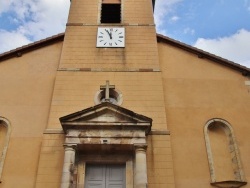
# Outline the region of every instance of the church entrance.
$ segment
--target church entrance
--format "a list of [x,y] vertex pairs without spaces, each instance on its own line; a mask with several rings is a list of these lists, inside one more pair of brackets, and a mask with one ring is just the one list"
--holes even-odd
[[64,147],[65,151],[61,188],[67,188],[75,185],[79,188],[131,188],[136,187],[147,188],[147,172],[146,153],[147,145],[146,137],[151,129],[152,123],[152,119],[142,115],[137,114],[129,110],[108,102],[104,102],[97,105],[69,115],[60,118],[63,129],[66,134]]
[[125,188],[126,181],[125,178],[125,164],[87,164],[86,167],[85,188]]

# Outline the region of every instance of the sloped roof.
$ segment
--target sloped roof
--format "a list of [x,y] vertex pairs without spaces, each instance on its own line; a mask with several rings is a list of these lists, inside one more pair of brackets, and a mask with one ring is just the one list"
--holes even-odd
[[194,47],[181,42],[165,36],[158,34],[157,35],[157,41],[160,42],[166,43],[176,47],[192,53],[197,55],[200,58],[205,58],[225,66],[229,67],[242,73],[242,75],[246,76],[250,76],[250,68],[243,66],[234,62],[221,57],[215,55],[210,53]]
[[15,57],[20,57],[24,54],[37,49],[50,45],[57,42],[65,40],[64,39],[64,33],[60,33],[60,34],[55,35],[51,37],[46,38],[27,45],[25,45],[7,52],[0,54],[0,64],[1,62],[1,61],[9,59]]
[[[205,58],[225,66],[229,67],[242,73],[242,75],[246,76],[250,76],[250,68],[241,65],[234,62],[215,55],[202,50],[186,44],[168,37],[158,34],[157,35],[157,40],[158,42],[162,42],[176,47],[183,50],[187,51],[196,55],[200,58]],[[60,33],[60,34],[29,44],[1,54],[0,55],[0,62],[7,59],[15,57],[19,57],[23,54],[49,45],[60,41],[63,41],[64,39],[65,34],[64,33]]]

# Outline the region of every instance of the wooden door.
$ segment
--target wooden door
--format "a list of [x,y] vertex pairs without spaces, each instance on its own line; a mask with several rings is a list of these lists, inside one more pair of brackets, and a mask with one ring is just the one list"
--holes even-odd
[[86,188],[125,188],[125,165],[115,164],[116,165],[105,164],[107,165],[99,164],[87,164],[86,168],[85,187]]

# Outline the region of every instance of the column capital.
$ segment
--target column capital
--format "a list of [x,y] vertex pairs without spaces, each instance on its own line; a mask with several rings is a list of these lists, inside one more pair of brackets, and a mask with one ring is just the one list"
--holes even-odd
[[77,146],[77,144],[63,144],[64,149],[67,150],[75,150]]
[[134,144],[135,151],[136,150],[141,150],[146,151],[147,149],[147,144],[145,143],[138,143]]

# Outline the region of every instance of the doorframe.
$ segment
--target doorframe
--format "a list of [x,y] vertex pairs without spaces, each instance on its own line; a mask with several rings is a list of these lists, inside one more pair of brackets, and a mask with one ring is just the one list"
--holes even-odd
[[133,156],[129,155],[122,155],[118,154],[116,155],[79,155],[79,157],[77,165],[77,188],[84,188],[85,182],[86,169],[86,165],[87,163],[98,164],[125,164],[125,174],[126,182],[125,184],[126,188],[133,188],[134,181],[133,183],[134,175],[134,165]]

